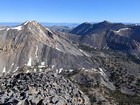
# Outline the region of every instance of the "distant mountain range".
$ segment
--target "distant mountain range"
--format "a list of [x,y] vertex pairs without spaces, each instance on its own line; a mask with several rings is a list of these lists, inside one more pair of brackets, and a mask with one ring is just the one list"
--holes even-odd
[[[77,27],[77,26],[81,24],[79,23],[57,23],[43,22],[38,22],[44,26],[67,26],[71,28]],[[23,23],[24,22],[0,22],[0,26],[15,26]],[[131,25],[140,25],[140,23],[124,23],[122,24]],[[91,24],[95,23],[99,23],[97,22],[90,22]]]
[[[40,22],[40,24],[42,24],[44,26],[67,26],[71,28],[75,27],[79,25],[79,23],[54,23],[44,22]],[[0,26],[17,26],[18,25],[23,23],[21,22],[0,22]]]
[[111,23],[107,21],[103,21],[103,22],[93,24],[89,23],[86,22],[81,24],[72,30],[70,33],[80,35],[88,35],[96,33],[100,33],[108,30],[119,30],[121,28],[126,28],[127,26],[121,23]]
[[74,35],[68,35],[69,39],[75,42],[86,45],[91,46],[96,49],[106,49],[110,48],[111,49],[125,52],[135,56],[138,58],[140,58],[140,26],[132,24],[131,25],[127,25],[120,23],[111,23],[107,21],[103,21],[103,22],[93,24],[89,23],[83,23],[73,29],[70,33]]

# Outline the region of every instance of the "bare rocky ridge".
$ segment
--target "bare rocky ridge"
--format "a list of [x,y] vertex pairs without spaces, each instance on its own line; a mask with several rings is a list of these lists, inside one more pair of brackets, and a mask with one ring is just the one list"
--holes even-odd
[[113,23],[106,21],[101,22],[92,24],[87,22],[81,24],[72,30],[70,33],[78,35],[83,35],[81,36],[94,34],[102,32],[109,30],[118,30],[122,28],[126,28],[127,26],[121,23]]
[[[22,72],[13,74],[9,74],[6,76],[4,76],[0,77],[0,85],[1,83],[0,90],[0,104],[11,105],[76,105],[90,105],[90,102],[87,96],[80,91],[79,88],[70,81],[62,76],[55,73],[56,72],[50,71],[48,72],[36,72],[24,73]],[[46,71],[48,70],[43,70]]]
[[75,35],[68,35],[67,37],[71,40],[80,44],[91,46],[96,49],[110,49],[108,48],[115,50],[124,52],[134,56],[139,59],[140,57],[140,26],[129,25],[125,25],[121,23],[112,23],[105,21],[102,22],[94,24],[88,23],[84,23],[80,25],[73,29],[70,33],[75,34]]
[[52,66],[58,69],[62,68],[67,69],[86,68],[90,68],[92,67],[91,60],[87,57],[91,57],[89,55],[83,51],[80,50],[75,46],[63,37],[62,37],[54,32],[44,27],[35,21],[29,21],[15,27],[1,28],[0,31],[0,72],[8,72],[15,71],[20,67],[26,66],[24,65],[30,66],[38,64],[42,64],[48,67],[52,68]]

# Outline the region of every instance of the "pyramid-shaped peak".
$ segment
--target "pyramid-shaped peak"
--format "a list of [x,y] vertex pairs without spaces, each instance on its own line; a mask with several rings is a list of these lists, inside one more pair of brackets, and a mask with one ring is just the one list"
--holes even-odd
[[110,24],[112,23],[106,20],[102,21],[104,22],[100,22],[103,24]]
[[38,22],[34,20],[35,21],[27,21],[23,23],[23,25],[32,24],[38,24]]
[[41,30],[45,32],[46,31],[51,32],[49,33],[53,34],[53,32],[47,28],[43,26],[43,25],[36,21],[27,21],[23,23],[22,26],[23,27],[25,28],[23,29],[29,29],[30,30],[34,29],[37,30]]
[[27,21],[23,23],[22,26],[29,29],[34,28],[38,29],[42,29],[45,30],[45,27],[40,24],[39,22],[35,21]]

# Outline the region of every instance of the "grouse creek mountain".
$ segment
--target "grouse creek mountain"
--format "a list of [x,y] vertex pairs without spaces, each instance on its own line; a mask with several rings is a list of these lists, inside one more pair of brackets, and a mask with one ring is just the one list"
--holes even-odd
[[25,66],[33,66],[38,64],[39,65],[48,67],[53,68],[61,69],[62,70],[63,68],[66,69],[87,68],[91,68],[92,67],[91,60],[87,57],[91,56],[79,49],[66,39],[62,37],[54,32],[49,30],[49,29],[44,27],[35,21],[29,21],[15,27],[12,27],[0,28],[0,72],[13,72],[17,70],[19,68]]

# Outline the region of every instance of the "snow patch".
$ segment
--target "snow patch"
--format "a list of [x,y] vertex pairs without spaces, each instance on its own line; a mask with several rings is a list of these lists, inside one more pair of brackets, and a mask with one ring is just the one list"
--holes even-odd
[[85,68],[82,68],[83,71]]
[[123,28],[121,29],[117,30],[119,31],[114,31],[118,33],[121,31],[125,30],[129,30],[131,28]]
[[27,25],[29,21],[27,21],[22,25]]
[[45,62],[41,62],[41,65],[44,66],[45,64]]
[[52,31],[50,29],[46,28],[48,31],[52,33]]
[[61,73],[63,69],[64,68],[60,68],[58,73]]
[[14,63],[12,63],[11,67],[15,66],[14,65]]
[[31,29],[30,25],[28,28],[31,30]]
[[59,71],[60,70],[56,69],[56,73],[59,73]]
[[52,70],[54,67],[54,65],[52,65]]
[[56,50],[61,51],[61,49],[59,49],[57,44],[56,43],[55,48]]
[[71,69],[69,69],[69,72],[73,72],[73,70]]
[[5,73],[6,73],[6,67],[4,67],[2,72]]
[[84,51],[80,49],[79,49],[82,53]]
[[1,28],[0,30],[4,30],[6,28]]
[[88,72],[87,68],[85,71]]
[[30,22],[32,21],[27,21],[23,24],[26,25]]
[[61,51],[57,46],[56,49],[56,50]]
[[39,69],[40,72],[42,72],[42,69]]
[[30,57],[27,64],[27,66],[31,66],[32,59]]
[[27,70],[26,73],[29,73],[31,71]]
[[96,72],[98,70],[94,68],[91,69],[94,70]]
[[18,26],[10,29],[15,29],[19,31],[20,30],[22,30],[22,26]]
[[106,75],[102,69],[100,68],[99,67],[99,72],[102,76],[106,77]]
[[11,29],[9,28],[6,29],[7,31]]
[[34,72],[36,72],[36,69],[34,69]]
[[84,55],[89,56],[87,57],[91,56],[89,55],[85,52],[83,50],[79,49],[80,52]]
[[38,68],[42,68],[46,66],[43,65],[39,65]]
[[37,67],[41,68],[45,67],[45,62],[41,62],[41,63],[42,64]]

